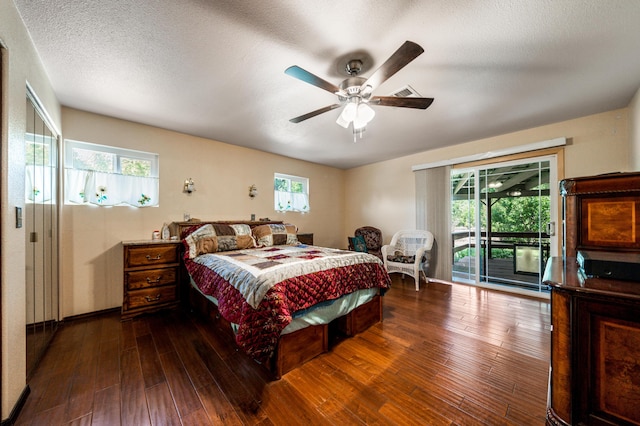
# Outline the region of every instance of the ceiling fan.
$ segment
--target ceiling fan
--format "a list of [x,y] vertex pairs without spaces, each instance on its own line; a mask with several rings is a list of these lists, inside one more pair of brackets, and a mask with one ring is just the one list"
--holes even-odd
[[293,77],[337,95],[339,102],[288,120],[293,123],[298,123],[321,114],[343,106],[343,110],[336,122],[346,129],[352,124],[355,142],[356,133],[361,135],[367,123],[374,117],[375,111],[368,105],[390,106],[408,108],[425,109],[431,105],[433,98],[384,96],[372,96],[372,92],[381,84],[424,52],[424,48],[413,42],[407,41],[395,52],[367,79],[359,76],[363,62],[357,59],[349,61],[346,65],[346,71],[349,76],[337,86],[311,73],[296,65],[286,68],[285,73]]

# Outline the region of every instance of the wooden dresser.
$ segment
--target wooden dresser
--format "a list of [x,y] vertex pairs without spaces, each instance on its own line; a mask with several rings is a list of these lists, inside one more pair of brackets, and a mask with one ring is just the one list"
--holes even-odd
[[124,267],[122,317],[123,321],[137,315],[175,306],[179,303],[179,297],[178,286],[180,274],[180,241],[162,240],[145,240],[141,241],[123,241],[123,263]]
[[309,245],[313,245],[314,243],[313,233],[301,233],[297,234],[298,241],[303,244]]
[[[561,181],[560,188],[563,196],[564,230],[563,257],[549,259],[543,280],[551,289],[551,314],[552,318],[550,396],[547,417],[547,425],[640,425],[640,275],[636,280],[620,279],[621,273],[616,268],[634,268],[636,264],[626,263],[625,259],[634,258],[640,250],[640,220],[640,173],[620,173]],[[578,259],[585,253],[608,259],[614,259],[613,268],[603,268],[604,276],[586,275],[584,264],[579,264]]]

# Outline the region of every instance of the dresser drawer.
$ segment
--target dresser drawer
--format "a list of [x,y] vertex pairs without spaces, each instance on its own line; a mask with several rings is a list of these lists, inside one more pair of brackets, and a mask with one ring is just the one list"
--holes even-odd
[[154,245],[136,246],[127,247],[125,254],[125,268],[146,266],[175,263],[178,263],[179,259],[178,248],[179,248],[178,244],[152,244]]
[[176,266],[171,268],[165,268],[147,269],[138,271],[126,272],[125,275],[127,290],[133,290],[154,287],[175,283],[177,279],[178,273]]
[[132,291],[128,292],[125,298],[123,307],[127,310],[164,304],[174,302],[177,300],[177,288],[174,284],[168,286],[156,287]]

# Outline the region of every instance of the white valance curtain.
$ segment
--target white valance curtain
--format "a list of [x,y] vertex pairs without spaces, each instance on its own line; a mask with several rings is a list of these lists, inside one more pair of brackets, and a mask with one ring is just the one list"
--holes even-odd
[[25,193],[25,201],[42,204],[45,203],[54,203],[57,201],[52,197],[57,187],[56,180],[56,168],[49,166],[34,165],[30,166],[26,166]]
[[425,169],[415,170],[416,206],[416,224],[418,229],[424,229],[430,231],[434,236],[434,244],[431,254],[429,277],[448,281],[452,281],[452,245],[450,223],[451,188],[450,181],[450,166],[442,166]]
[[283,191],[274,191],[275,195],[275,205],[277,211],[290,211],[301,212],[305,213],[309,212],[309,199],[308,194],[304,193],[299,193]]
[[92,204],[102,206],[128,205],[138,207],[158,206],[159,202],[159,179],[154,177],[143,177],[74,169],[65,169],[65,201],[74,204]]

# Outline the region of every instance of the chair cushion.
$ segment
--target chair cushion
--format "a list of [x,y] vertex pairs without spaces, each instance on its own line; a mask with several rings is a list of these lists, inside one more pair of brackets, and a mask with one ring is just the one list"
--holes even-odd
[[[389,255],[387,255],[387,260],[391,262],[402,263],[407,264],[411,264],[415,263],[415,255],[404,255],[401,251],[397,251],[393,254]],[[426,256],[423,255],[422,259],[422,263],[426,261]]]
[[392,262],[408,264],[413,264],[415,261],[415,255],[409,256],[405,256],[401,254],[392,254],[394,255],[389,255],[387,256],[387,260]]
[[360,235],[361,236],[349,237],[349,238],[352,248],[353,246],[354,251],[361,252],[368,252],[368,251],[364,236]]

